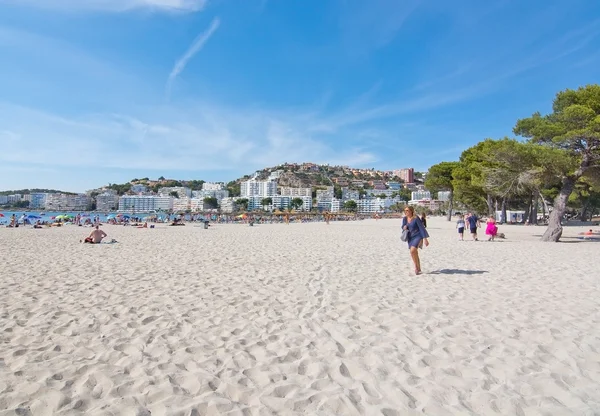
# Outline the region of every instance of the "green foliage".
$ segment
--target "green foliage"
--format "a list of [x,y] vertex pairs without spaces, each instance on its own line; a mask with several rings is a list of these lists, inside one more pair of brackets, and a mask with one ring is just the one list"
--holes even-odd
[[214,197],[207,197],[203,199],[203,200],[205,207],[205,208],[212,209],[216,209],[219,207],[218,200]]
[[0,195],[13,195],[17,194],[22,195],[26,195],[34,193],[54,193],[70,195],[76,195],[76,193],[69,192],[51,189],[32,188],[32,189],[9,190],[4,191],[0,191]]
[[238,200],[237,199],[236,204],[240,210],[245,211],[249,210],[248,209],[249,200],[246,198],[242,198]]
[[266,197],[268,198],[263,198],[261,201],[261,205],[264,207],[271,205],[273,202],[272,198],[270,197]]
[[229,196],[232,197],[236,197],[240,196],[241,192],[241,188],[240,183],[235,181],[230,181],[226,186],[226,187],[229,192]]
[[344,202],[344,209],[345,209],[350,212],[355,212],[357,209],[357,205],[356,201],[351,200]]
[[337,199],[342,199],[343,192],[342,191],[342,187],[338,185],[334,185],[334,197]]
[[172,191],[168,194],[171,196],[177,199],[179,198],[179,195],[177,191]]
[[297,210],[303,207],[303,200],[300,198],[293,198],[290,202],[290,207]]
[[459,166],[459,162],[442,162],[435,165],[431,166],[426,176],[424,184],[428,190],[434,193],[441,191],[453,191],[453,171]]
[[206,182],[203,180],[191,180],[185,182],[185,186],[191,189],[192,190],[201,190],[203,185]]
[[123,184],[109,184],[108,188],[116,191],[119,196],[123,195],[130,191],[131,189],[132,184],[130,183],[127,183]]

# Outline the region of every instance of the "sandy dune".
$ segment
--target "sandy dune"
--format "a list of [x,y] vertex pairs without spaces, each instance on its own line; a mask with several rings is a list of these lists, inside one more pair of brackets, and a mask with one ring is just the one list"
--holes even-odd
[[104,228],[119,244],[90,246],[78,242],[90,230],[67,226],[59,229],[0,229],[0,414],[231,415],[579,415],[600,415],[600,244],[571,238],[584,228],[566,229],[565,244],[538,243],[541,227],[500,226],[509,239],[497,242],[458,242],[453,225],[440,219],[430,219],[431,246],[421,252],[424,275],[414,277],[405,244],[399,241],[399,220],[261,226],[163,227],[142,230],[116,226]]

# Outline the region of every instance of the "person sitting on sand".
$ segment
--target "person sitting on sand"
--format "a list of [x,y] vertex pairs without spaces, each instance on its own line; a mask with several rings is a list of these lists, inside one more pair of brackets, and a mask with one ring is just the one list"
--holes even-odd
[[104,231],[100,230],[98,224],[89,236],[84,241],[84,243],[98,244],[101,243],[102,239],[106,237],[107,235]]

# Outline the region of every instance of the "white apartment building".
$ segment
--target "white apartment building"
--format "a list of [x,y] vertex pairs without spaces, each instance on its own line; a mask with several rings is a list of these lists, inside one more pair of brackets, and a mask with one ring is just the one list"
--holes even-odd
[[56,210],[79,211],[83,211],[88,209],[92,203],[92,199],[88,195],[84,194],[71,195],[67,194],[47,194],[45,206],[46,210]]
[[254,197],[248,198],[248,211],[257,210],[263,210],[270,211],[278,209],[283,210],[290,208],[292,200],[296,198],[302,199],[303,203],[301,207],[296,209],[302,211],[310,211],[312,208],[312,197],[302,196],[304,197],[296,196],[287,196],[275,195],[271,197],[272,201],[272,205],[264,206],[262,204],[264,197]]
[[431,199],[431,194],[429,191],[423,190],[417,190],[419,191],[415,191],[411,192],[411,200],[420,200]]
[[245,198],[262,197],[262,198],[271,197],[277,195],[277,180],[258,181],[254,178],[247,181],[241,182],[240,187],[240,193],[241,197]]
[[11,195],[8,195],[7,198],[8,198],[7,201],[9,204],[13,204],[16,203],[21,202],[22,198],[23,197],[19,194],[15,194]]
[[367,195],[374,196],[374,195],[378,196],[383,194],[387,197],[391,197],[393,193],[398,193],[398,191],[397,190],[389,189],[371,189],[367,191]]
[[225,184],[221,182],[204,182],[202,186],[202,191],[220,191],[225,189]]
[[208,197],[213,197],[220,201],[225,198],[229,197],[229,192],[227,189],[215,190],[203,190],[205,189],[198,191],[192,191],[192,198],[200,198],[202,199]]
[[0,195],[0,205],[3,205],[8,204],[8,196],[6,195]]
[[365,198],[357,201],[357,212],[363,214],[369,214],[381,212],[385,211],[388,208],[395,202],[390,198],[384,198],[386,199],[378,198]]
[[96,209],[100,211],[109,211],[117,209],[119,203],[119,199],[115,191],[108,190],[96,196]]
[[343,206],[342,200],[334,198],[333,198],[329,200],[318,200],[317,202],[317,206],[320,211],[335,212],[340,212]]
[[306,188],[281,187],[280,187],[279,189],[280,191],[280,195],[285,196],[301,197],[306,196],[312,197],[312,190],[310,187]]
[[437,195],[437,199],[440,201],[446,202],[450,200],[451,192],[452,191],[439,191]]
[[316,198],[318,202],[322,201],[325,202],[330,202],[334,197],[334,187],[327,187],[325,190],[321,189],[317,190],[316,193]]
[[190,198],[192,195],[192,191],[190,188],[184,187],[163,187],[158,189],[158,194],[162,196],[170,196],[171,192],[176,192],[179,198],[183,198],[186,197]]
[[119,211],[132,212],[139,212],[164,211],[168,211],[172,210],[173,202],[174,198],[169,196],[132,195],[120,196],[118,206]]
[[278,209],[282,210],[284,209],[288,209],[291,205],[292,200],[297,198],[303,201],[302,207],[296,209],[302,211],[310,211],[312,208],[312,195],[306,196],[287,196],[277,195],[272,197],[273,201],[272,209]]
[[189,209],[193,212],[200,212],[204,211],[204,203],[203,198],[191,198],[190,201],[190,207]]
[[180,198],[182,197],[178,198],[174,198],[172,204],[172,210],[175,212],[182,211],[186,211],[191,209],[191,198],[186,197]]
[[31,194],[30,195],[30,203],[29,207],[33,209],[43,209],[45,206],[48,193],[33,193]]
[[226,213],[232,213],[236,210],[237,206],[236,207],[236,202],[239,198],[232,197],[232,198],[226,197],[228,198],[223,198],[220,202],[220,206],[221,212]]
[[356,190],[352,190],[348,188],[342,188],[342,201],[347,201],[352,200],[357,201],[360,197],[360,192]]

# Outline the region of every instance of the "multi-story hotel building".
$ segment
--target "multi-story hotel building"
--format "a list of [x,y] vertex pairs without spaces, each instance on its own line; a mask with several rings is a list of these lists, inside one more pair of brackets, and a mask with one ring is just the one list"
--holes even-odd
[[240,194],[242,198],[263,197],[261,198],[272,197],[277,195],[277,180],[259,181],[255,178],[240,183]]
[[164,211],[172,210],[174,198],[170,196],[158,196],[136,195],[127,195],[119,197],[119,211],[132,212],[139,212]]
[[306,188],[281,187],[280,187],[279,189],[280,191],[280,195],[284,196],[303,197],[305,196],[312,197],[312,190],[310,187]]
[[45,207],[48,210],[57,210],[80,211],[86,210],[90,208],[92,201],[91,197],[85,194],[69,195],[71,194],[47,194],[46,198]]
[[205,191],[220,191],[225,189],[225,187],[224,183],[218,182],[217,183],[213,182],[204,182],[202,186],[202,190]]

